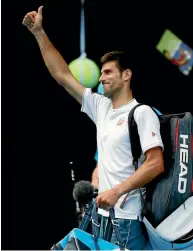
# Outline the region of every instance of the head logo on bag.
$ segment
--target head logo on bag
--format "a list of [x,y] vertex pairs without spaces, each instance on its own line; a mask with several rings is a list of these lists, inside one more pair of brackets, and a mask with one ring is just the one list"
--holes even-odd
[[188,156],[189,148],[188,144],[189,140],[189,136],[187,135],[180,135],[180,139],[182,142],[182,144],[180,144],[180,164],[181,170],[179,174],[179,176],[178,189],[179,193],[184,193],[186,192],[187,184],[188,165]]

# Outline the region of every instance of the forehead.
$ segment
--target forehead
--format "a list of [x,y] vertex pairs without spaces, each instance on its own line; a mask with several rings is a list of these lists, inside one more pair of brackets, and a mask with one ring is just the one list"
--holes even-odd
[[101,74],[102,73],[108,70],[118,70],[117,65],[116,67],[116,62],[115,61],[111,61],[109,62],[108,62],[104,64],[103,65],[101,70]]

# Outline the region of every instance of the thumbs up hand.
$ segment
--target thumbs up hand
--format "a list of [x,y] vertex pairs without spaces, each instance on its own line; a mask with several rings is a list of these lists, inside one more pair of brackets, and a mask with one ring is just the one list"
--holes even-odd
[[41,6],[38,8],[38,12],[34,11],[30,12],[27,13],[24,18],[22,24],[28,28],[33,34],[41,30],[42,30],[42,22],[43,18],[42,13],[43,6]]

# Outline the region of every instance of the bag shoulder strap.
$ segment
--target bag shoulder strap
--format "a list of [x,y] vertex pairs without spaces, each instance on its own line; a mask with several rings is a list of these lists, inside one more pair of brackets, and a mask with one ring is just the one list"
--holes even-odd
[[138,166],[138,159],[140,158],[141,154],[141,148],[139,136],[138,131],[137,125],[134,119],[134,113],[137,107],[138,107],[145,104],[141,103],[140,103],[133,107],[129,113],[128,122],[128,128],[130,140],[131,147],[131,151],[133,158],[133,163],[135,167],[135,170],[137,170]]
[[84,212],[83,217],[79,225],[79,229],[80,229],[84,231],[86,231],[88,227],[90,221],[91,221],[93,209],[95,202],[94,198],[90,203],[86,211]]

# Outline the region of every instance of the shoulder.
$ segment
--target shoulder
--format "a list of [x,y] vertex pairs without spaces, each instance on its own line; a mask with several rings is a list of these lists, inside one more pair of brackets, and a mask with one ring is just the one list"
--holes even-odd
[[146,115],[151,114],[155,114],[156,115],[154,110],[153,112],[153,110],[150,106],[146,105],[142,105],[138,107],[137,107],[134,113],[134,116],[139,117],[137,116],[142,116],[146,114]]
[[137,107],[134,113],[134,118],[136,122],[144,122],[149,121],[156,122],[154,121],[158,122],[159,120],[157,115],[155,111],[150,106],[146,105],[142,105],[138,107]]

